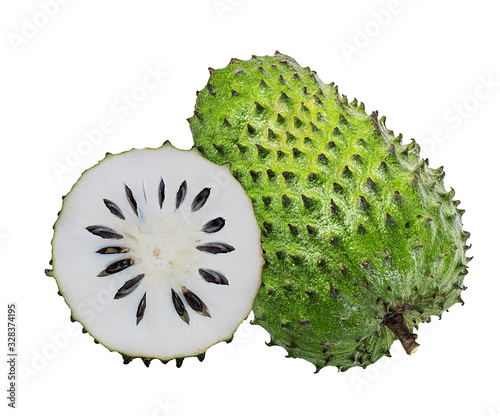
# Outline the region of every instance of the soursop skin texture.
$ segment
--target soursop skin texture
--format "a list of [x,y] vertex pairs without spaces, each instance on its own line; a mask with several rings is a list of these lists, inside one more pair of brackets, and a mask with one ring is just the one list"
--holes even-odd
[[270,345],[278,345],[286,349],[289,357],[300,357],[313,363],[318,371],[326,365],[332,365],[343,371],[355,366],[366,366],[389,354],[390,346],[396,338],[393,332],[404,332],[399,338],[409,354],[417,345],[411,332],[421,322],[427,322],[461,300],[463,280],[467,272],[466,242],[470,234],[462,229],[462,210],[457,208],[453,189],[447,191],[443,184],[443,168],[433,169],[419,157],[419,146],[413,139],[408,144],[385,127],[385,117],[378,118],[378,113],[366,114],[364,104],[340,94],[336,85],[323,83],[313,70],[302,67],[293,59],[278,52],[273,56],[254,56],[248,61],[232,59],[227,67],[217,70],[210,69],[210,78],[205,88],[199,92],[193,117],[188,120],[199,152],[218,164],[231,162],[233,175],[239,180],[251,198],[261,230],[265,262],[262,285],[254,304],[255,323],[264,327],[271,335]]

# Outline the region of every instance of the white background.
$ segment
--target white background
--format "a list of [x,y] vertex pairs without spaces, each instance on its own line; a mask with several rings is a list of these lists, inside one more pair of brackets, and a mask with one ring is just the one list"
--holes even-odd
[[[272,414],[301,415],[465,415],[500,416],[498,299],[499,289],[498,166],[500,105],[500,8],[495,1],[408,0],[308,1],[221,0],[217,1],[22,0],[3,2],[0,7],[0,185],[0,251],[2,278],[0,313],[1,351],[6,350],[6,304],[15,301],[18,307],[18,414],[87,415],[237,415]],[[464,294],[465,306],[456,305],[439,320],[419,327],[420,352],[409,357],[394,343],[392,359],[385,358],[365,370],[357,368],[341,374],[331,366],[314,375],[314,367],[306,361],[287,359],[281,347],[266,348],[269,337],[262,328],[243,324],[232,343],[211,347],[204,363],[188,358],[181,369],[154,360],[149,369],[137,360],[125,367],[118,353],[111,353],[80,332],[80,324],[69,324],[69,309],[56,293],[56,282],[42,274],[51,256],[50,239],[63,194],[67,193],[80,174],[103,158],[106,152],[121,152],[132,147],[159,146],[167,139],[180,148],[190,148],[192,141],[186,119],[192,115],[196,90],[202,89],[208,78],[208,67],[221,68],[233,57],[243,58],[273,53],[277,49],[294,57],[301,65],[313,68],[325,82],[335,81],[346,96],[364,101],[369,112],[377,110],[388,118],[388,128],[403,133],[405,142],[414,136],[423,147],[432,167],[445,166],[445,185],[454,187],[465,211],[464,226],[472,235],[472,260]],[[7,367],[3,357],[1,369],[2,415],[6,407]],[[157,82],[146,91],[142,86],[146,74],[157,71]]]

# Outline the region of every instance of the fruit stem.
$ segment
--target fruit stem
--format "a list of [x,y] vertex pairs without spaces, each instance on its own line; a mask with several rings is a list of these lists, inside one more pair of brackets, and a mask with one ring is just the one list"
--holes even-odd
[[407,354],[412,354],[416,352],[418,348],[419,344],[415,340],[418,335],[410,332],[406,323],[404,317],[403,313],[399,312],[392,312],[385,315],[382,321],[382,325],[383,325],[390,329],[393,334],[397,337],[403,346]]

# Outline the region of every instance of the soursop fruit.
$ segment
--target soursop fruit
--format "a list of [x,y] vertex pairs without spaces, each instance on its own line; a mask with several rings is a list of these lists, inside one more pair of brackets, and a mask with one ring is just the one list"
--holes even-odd
[[241,322],[248,316],[260,284],[263,263],[260,234],[250,200],[227,166],[219,166],[201,157],[195,149],[188,151],[177,150],[168,143],[158,149],[136,149],[117,155],[108,154],[104,160],[84,173],[64,199],[62,208],[54,227],[52,269],[46,272],[55,277],[61,294],[70,308],[72,319],[80,322],[98,343],[122,354],[125,364],[139,356],[147,366],[156,357],[164,362],[175,358],[179,367],[184,357],[197,356],[201,360],[209,347],[218,342],[230,339]]
[[462,229],[462,210],[457,208],[453,189],[447,191],[443,184],[444,168],[433,169],[419,157],[419,145],[412,139],[408,144],[385,127],[385,117],[365,113],[364,105],[339,93],[337,85],[323,83],[314,71],[302,67],[290,57],[277,52],[274,56],[254,56],[249,60],[232,59],[227,67],[218,70],[210,69],[210,78],[205,88],[198,93],[194,116],[188,120],[199,152],[217,164],[231,163],[232,172],[250,196],[262,233],[262,243],[266,262],[263,272],[263,284],[254,303],[255,323],[264,327],[271,335],[270,345],[278,345],[286,349],[289,357],[300,357],[313,363],[318,370],[327,365],[337,366],[342,371],[355,366],[366,366],[387,355],[394,340],[398,337],[409,355],[419,346],[412,331],[421,322],[427,322],[461,300],[464,276],[467,272],[466,242],[470,234]]

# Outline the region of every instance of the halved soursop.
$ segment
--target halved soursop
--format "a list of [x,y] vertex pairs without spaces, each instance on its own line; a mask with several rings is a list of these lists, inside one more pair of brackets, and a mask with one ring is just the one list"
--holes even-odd
[[405,143],[385,127],[385,117],[379,118],[377,112],[367,115],[363,104],[339,94],[337,85],[323,83],[314,71],[302,67],[293,59],[278,52],[273,56],[254,56],[249,60],[232,59],[227,67],[219,70],[210,69],[210,78],[205,88],[199,92],[193,117],[189,120],[195,143],[201,154],[218,164],[230,162],[233,173],[252,199],[256,216],[262,231],[262,242],[266,262],[263,272],[263,285],[254,304],[255,321],[271,333],[271,345],[283,346],[291,357],[305,358],[320,369],[327,365],[337,366],[342,371],[355,366],[366,366],[387,354],[394,339],[399,338],[408,353],[414,352],[418,345],[412,332],[419,322],[428,321],[461,300],[464,276],[467,272],[466,241],[470,235],[462,229],[462,210],[457,208],[453,190],[447,191],[443,184],[443,168],[433,169],[419,157],[419,147],[415,141]]
[[229,340],[241,322],[248,316],[260,284],[263,261],[260,240],[260,230],[254,216],[251,202],[239,183],[232,176],[228,166],[219,166],[203,158],[194,148],[189,151],[177,150],[168,143],[157,149],[136,149],[117,155],[109,155],[98,164],[84,173],[64,199],[62,209],[54,227],[52,269],[48,273],[56,278],[60,292],[71,309],[72,319],[79,321],[94,338],[111,350],[120,352],[127,364],[133,357],[141,357],[147,365],[155,357],[165,362],[174,358],[181,364],[183,357],[197,356],[201,359],[208,348],[220,341]]

